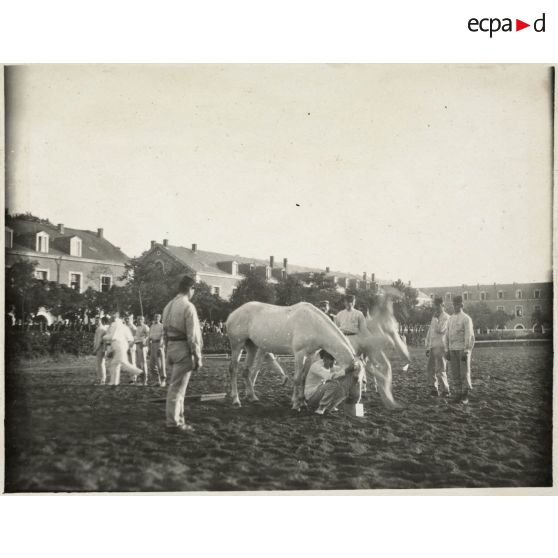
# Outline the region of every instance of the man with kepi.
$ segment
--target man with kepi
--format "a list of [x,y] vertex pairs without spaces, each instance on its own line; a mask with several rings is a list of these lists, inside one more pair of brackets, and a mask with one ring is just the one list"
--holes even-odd
[[163,312],[163,325],[168,363],[170,368],[170,382],[167,394],[166,405],[166,428],[189,433],[195,429],[184,421],[184,400],[191,373],[202,367],[202,334],[196,309],[190,300],[194,293],[194,279],[185,275],[180,281],[178,295],[167,304]]
[[471,353],[475,343],[473,324],[472,319],[463,310],[463,300],[461,296],[453,297],[454,314],[450,316],[447,333],[449,349],[449,358],[451,366],[452,376],[452,381],[457,400],[463,404],[467,404],[470,390],[472,390],[470,365],[471,361]]
[[430,326],[425,341],[426,355],[428,359],[427,367],[426,371],[428,384],[432,391],[432,395],[440,396],[438,378],[441,380],[444,390],[444,394],[447,398],[451,395],[446,373],[447,363],[445,356],[448,350],[447,339],[446,335],[449,321],[449,316],[445,311],[443,299],[439,297],[435,297],[433,302],[434,304],[434,311]]

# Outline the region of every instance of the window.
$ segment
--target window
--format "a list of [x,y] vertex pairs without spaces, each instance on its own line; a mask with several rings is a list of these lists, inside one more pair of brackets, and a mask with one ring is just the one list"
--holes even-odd
[[542,310],[541,306],[539,305],[535,305],[534,307],[534,311],[537,312],[541,312]]
[[48,253],[49,249],[49,235],[43,232],[41,232],[36,234],[36,250],[37,252]]
[[156,267],[158,272],[163,273],[165,272],[165,268],[164,263],[162,260],[157,260],[155,261],[155,265]]
[[435,293],[431,293],[430,296],[430,297],[433,301],[435,295],[433,294]]
[[503,306],[497,306],[497,311],[500,311],[505,312],[505,307]]
[[213,292],[211,293],[217,296],[220,296],[220,287],[218,286],[213,286],[212,290]]
[[515,316],[519,318],[522,317],[523,317],[523,306],[517,305],[519,306],[515,306]]
[[447,292],[445,296],[446,297],[446,301],[451,301],[451,293],[449,292]]
[[108,292],[110,289],[112,285],[112,276],[106,275],[101,275],[101,279],[100,288],[101,292]]
[[83,274],[76,272],[70,272],[69,277],[69,279],[70,287],[75,290],[79,292],[81,292],[81,275]]
[[80,257],[82,256],[82,242],[80,238],[78,237],[73,237],[70,241],[70,255]]
[[250,264],[249,267],[250,271],[253,271],[255,267],[255,266],[254,264]]
[[534,298],[537,299],[541,298],[541,293],[540,289],[535,289],[534,292]]
[[49,279],[49,271],[45,269],[36,269],[35,272],[35,278],[39,280],[46,281]]
[[463,301],[469,301],[469,293],[467,292],[463,292],[462,297],[463,295]]
[[5,248],[12,248],[13,246],[13,230],[7,227],[5,229]]
[[497,294],[497,298],[499,299],[503,299],[504,297],[504,292],[502,291],[498,291]]
[[481,292],[480,293],[480,299],[481,301],[485,301],[487,298],[487,293],[483,291]]
[[518,299],[522,299],[523,297],[523,295],[522,290],[518,289],[516,292],[516,298]]

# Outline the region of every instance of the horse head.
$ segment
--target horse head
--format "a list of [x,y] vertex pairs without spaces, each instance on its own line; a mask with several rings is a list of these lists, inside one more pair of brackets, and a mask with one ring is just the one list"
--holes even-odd
[[348,384],[347,386],[348,396],[347,401],[351,403],[356,403],[360,402],[363,386],[366,381],[366,377],[365,366],[363,362],[360,358],[355,358],[351,364],[345,368],[345,380]]

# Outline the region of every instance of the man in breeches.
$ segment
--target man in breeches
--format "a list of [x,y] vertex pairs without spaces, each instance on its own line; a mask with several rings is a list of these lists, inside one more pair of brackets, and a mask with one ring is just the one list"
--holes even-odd
[[163,325],[166,344],[168,363],[170,367],[170,382],[167,394],[166,405],[166,427],[177,431],[190,432],[194,430],[192,426],[184,422],[184,401],[188,383],[192,372],[202,367],[202,335],[196,309],[190,300],[194,293],[194,280],[186,275],[181,281],[179,287],[179,294],[167,304],[163,312]]
[[163,338],[164,333],[161,321],[161,314],[155,314],[154,319],[149,332],[149,364],[150,372],[155,372],[158,376],[158,382],[160,386],[165,387],[167,378],[166,371],[165,356]]
[[470,362],[471,364],[471,353],[475,342],[473,324],[472,319],[463,310],[463,301],[461,296],[457,296],[453,298],[454,314],[450,316],[447,333],[449,346],[450,360],[454,390],[457,400],[463,404],[467,404],[470,390],[472,390]]
[[443,298],[437,297],[434,300],[434,314],[425,340],[426,354],[428,358],[427,371],[427,381],[433,395],[439,396],[439,391],[438,376],[443,384],[444,392],[445,397],[450,397],[450,390],[447,378],[446,369],[447,365],[446,354],[448,349],[446,336],[449,320],[449,315],[445,312]]

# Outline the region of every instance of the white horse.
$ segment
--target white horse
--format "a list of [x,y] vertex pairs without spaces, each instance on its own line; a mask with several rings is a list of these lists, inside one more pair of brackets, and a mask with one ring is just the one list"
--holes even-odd
[[384,406],[388,408],[395,408],[399,406],[395,401],[392,394],[392,370],[390,362],[386,355],[387,351],[394,348],[399,356],[405,360],[406,364],[410,363],[410,356],[406,345],[401,338],[398,331],[398,324],[394,316],[391,297],[381,297],[371,313],[367,312],[366,321],[366,331],[362,331],[355,335],[347,336],[357,355],[365,359],[367,375],[372,375],[374,379]]
[[326,349],[346,370],[346,374],[354,376],[361,386],[364,376],[364,367],[351,345],[336,325],[322,312],[311,304],[303,302],[287,307],[278,306],[257,302],[248,302],[231,313],[226,324],[232,352],[229,370],[233,405],[239,407],[240,403],[238,394],[237,377],[242,350],[246,348],[247,355],[244,375],[247,380],[246,385],[249,399],[257,400],[253,384],[255,372],[261,368],[261,361],[266,353],[291,353],[295,358],[292,404],[293,409],[300,410],[304,402],[304,364],[307,358],[321,349]]
[[[398,408],[399,404],[395,400],[392,393],[392,370],[390,362],[386,355],[387,350],[395,348],[398,355],[405,360],[406,364],[410,363],[408,348],[399,335],[397,322],[393,312],[393,304],[389,295],[380,298],[371,313],[367,312],[366,321],[366,328],[356,334],[346,336],[356,354],[364,360],[367,375],[374,378],[376,389],[379,393],[385,408]],[[315,354],[306,361],[305,368],[305,375],[313,361],[317,359],[319,355]]]

